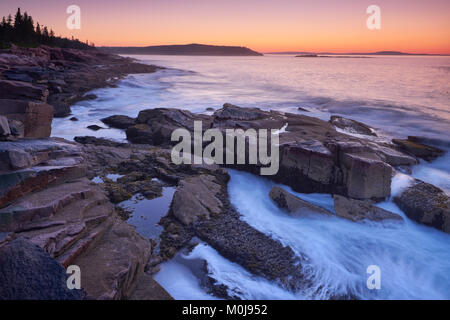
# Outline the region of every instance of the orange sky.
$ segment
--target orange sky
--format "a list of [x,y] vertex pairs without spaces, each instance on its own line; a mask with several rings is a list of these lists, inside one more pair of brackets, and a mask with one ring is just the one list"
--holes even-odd
[[[0,15],[14,14],[18,6],[27,11],[39,22],[53,28],[57,34],[65,36],[74,36],[84,41],[88,39],[98,46],[105,45],[142,46],[164,44],[179,44],[196,43],[246,46],[261,52],[278,51],[293,51],[364,52],[386,50],[394,50],[419,53],[450,53],[450,0],[444,0],[243,0],[110,0],[24,0],[1,0],[0,5]],[[366,28],[366,8],[373,3],[381,7],[381,30],[371,31]],[[81,9],[81,30],[70,30],[66,28],[66,7],[76,3]]]

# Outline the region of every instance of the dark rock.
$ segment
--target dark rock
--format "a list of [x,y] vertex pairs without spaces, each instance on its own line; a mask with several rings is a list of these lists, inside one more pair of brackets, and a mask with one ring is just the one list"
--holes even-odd
[[421,158],[427,161],[431,161],[444,154],[444,151],[438,148],[429,146],[419,143],[419,139],[412,137],[408,137],[408,140],[400,139],[393,139],[392,142],[398,145],[402,149],[412,154],[417,157]]
[[95,94],[87,94],[83,96],[83,100],[94,100],[98,98]]
[[140,111],[136,121],[136,125],[132,126],[127,129],[127,139],[135,143],[147,143],[157,145],[172,145],[171,136],[173,131],[180,128],[184,128],[193,131],[194,127],[194,121],[203,121],[204,130],[209,128],[212,118],[206,115],[194,114],[186,110],[159,108]]
[[107,138],[99,138],[92,136],[77,136],[73,139],[77,142],[81,144],[90,144],[100,146],[118,147],[126,145],[125,144],[106,139]]
[[95,131],[97,131],[101,129],[105,129],[104,128],[97,125],[90,125],[86,127],[89,129]]
[[269,194],[270,198],[276,203],[279,208],[285,209],[289,213],[294,216],[303,216],[317,213],[319,214],[332,215],[332,213],[322,208],[312,204],[292,194],[277,186],[274,186],[271,190]]
[[209,107],[205,109],[207,110],[205,111],[214,111],[215,109],[211,107]]
[[38,246],[26,239],[22,238],[18,238],[1,247],[0,248],[0,300],[77,300],[85,298],[82,290],[71,290],[67,288],[67,275],[64,268]]
[[302,107],[298,107],[297,110],[305,112],[309,112],[310,111]]
[[73,121],[79,121],[79,119],[75,117],[72,117],[68,120]]
[[358,200],[352,199],[337,195],[334,195],[334,204],[336,215],[341,217],[352,221],[357,222],[367,219],[368,220],[376,221],[389,220],[402,220],[402,217],[398,215],[383,209],[375,206],[373,202],[369,200]]
[[48,99],[48,103],[51,104],[54,108],[54,117],[59,117],[57,118],[65,117],[71,114],[70,101],[69,102],[71,95],[63,94],[51,94]]
[[215,120],[245,120],[245,121],[262,119],[265,115],[260,109],[256,108],[243,108],[227,103],[225,103],[221,109],[217,110],[214,114]]
[[105,181],[104,186],[104,187],[111,202],[116,204],[122,202],[131,198],[132,196],[133,195],[126,190],[118,183],[111,181]]
[[450,233],[450,199],[442,190],[432,185],[417,179],[414,184],[410,186],[398,196],[394,197],[394,201],[405,214],[411,219],[419,223],[430,226],[447,233]]
[[346,130],[350,132],[364,135],[377,136],[372,128],[362,123],[355,120],[349,119],[339,116],[331,116],[330,120],[329,122],[335,126],[341,129]]
[[102,122],[111,127],[116,128],[122,129],[126,129],[131,126],[134,125],[135,121],[133,118],[127,116],[121,115],[114,115],[109,117],[101,119]]
[[30,83],[34,80],[29,75],[25,74],[14,74],[6,72],[4,73],[3,73],[6,78],[10,80],[17,81],[26,82]]
[[408,136],[408,140],[412,142],[419,143],[424,145],[433,146],[439,148],[441,147],[446,148],[450,148],[450,140],[446,139],[431,138],[427,137],[417,136]]
[[150,144],[153,142],[152,138],[153,136],[151,128],[146,124],[136,124],[138,125],[134,125],[127,128],[126,133],[127,140],[128,140],[134,143],[143,144]]

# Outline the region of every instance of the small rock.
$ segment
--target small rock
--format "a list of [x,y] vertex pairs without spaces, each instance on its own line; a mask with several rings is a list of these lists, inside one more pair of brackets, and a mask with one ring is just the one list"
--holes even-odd
[[72,117],[68,120],[73,121],[79,121],[79,119],[75,117]]
[[2,116],[0,116],[0,136],[7,136],[11,134],[11,131],[9,125],[8,120],[6,117]]
[[373,202],[369,200],[357,200],[348,198],[338,195],[334,195],[334,203],[336,214],[341,217],[352,221],[357,222],[361,221],[365,219],[374,221],[391,220],[402,220],[402,217],[398,215],[383,209],[375,206]]
[[271,190],[269,194],[270,198],[277,204],[277,206],[288,211],[291,215],[296,216],[302,216],[307,215],[312,213],[316,213],[328,215],[332,215],[332,213],[322,208],[312,204],[296,196],[277,186],[274,186]]
[[335,126],[341,129],[347,130],[351,132],[364,135],[377,136],[372,128],[362,123],[355,120],[349,119],[339,116],[331,116],[330,120],[329,122]]
[[413,137],[408,137],[408,140],[400,139],[393,139],[392,142],[397,145],[402,149],[414,155],[427,161],[431,161],[444,154],[444,151],[435,147],[428,146],[417,142],[418,140]]
[[24,127],[23,123],[17,120],[9,119],[8,120],[9,125],[11,132],[11,134],[16,137],[20,138],[24,136]]
[[87,94],[82,97],[84,101],[85,100],[93,100],[97,99],[97,96],[94,94]]
[[109,117],[101,119],[102,122],[109,126],[113,128],[124,129],[126,129],[131,126],[135,124],[135,119],[124,115],[114,115]]
[[87,128],[93,130],[93,131],[97,131],[101,129],[105,129],[97,125],[90,125],[88,126],[87,127]]

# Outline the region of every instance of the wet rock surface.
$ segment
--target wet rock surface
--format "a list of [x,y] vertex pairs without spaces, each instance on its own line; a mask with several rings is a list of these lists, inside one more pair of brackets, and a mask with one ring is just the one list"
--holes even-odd
[[422,139],[415,137],[408,137],[408,140],[402,139],[395,139],[391,140],[403,150],[415,156],[423,159],[427,161],[431,161],[444,154],[444,151],[438,148],[421,143]]
[[[240,219],[240,215],[231,205],[228,199],[227,182],[229,178],[227,172],[217,171],[213,180],[207,176],[203,178],[220,186],[220,193],[213,187],[209,192],[197,193],[193,192],[191,196],[196,198],[202,203],[210,203],[213,198],[213,206],[208,207],[209,215],[203,215],[194,220],[190,220],[188,224],[182,215],[179,220],[181,208],[176,208],[173,203],[168,215],[161,220],[161,224],[166,228],[161,237],[161,254],[164,259],[171,258],[177,250],[186,245],[195,236],[206,242],[214,248],[223,256],[231,261],[239,264],[254,274],[277,282],[290,290],[297,290],[307,285],[308,280],[303,277],[301,262],[305,257],[297,257],[290,247],[285,247],[279,242],[258,231]],[[212,208],[217,209],[221,210],[209,210]]]
[[334,205],[335,211],[337,216],[356,222],[367,220],[375,221],[392,220],[403,221],[402,217],[398,215],[383,209],[375,206],[373,202],[369,200],[358,200],[342,197],[344,196],[334,195]]
[[437,229],[450,234],[450,198],[440,189],[428,183],[418,180],[415,181],[415,182],[399,195],[394,197],[394,201],[405,213],[409,218],[417,222]]
[[294,216],[305,216],[311,214],[317,214],[332,215],[332,213],[318,206],[316,206],[290,193],[278,186],[274,186],[271,190],[269,194],[270,198],[276,203],[279,208],[286,210],[290,214]]
[[[176,143],[171,141],[172,132],[180,127],[193,132],[195,121],[202,121],[202,131],[215,127],[223,132],[227,129],[267,129],[282,130],[280,134],[280,167],[278,173],[270,178],[290,186],[296,191],[309,193],[314,192],[334,193],[357,199],[369,199],[382,200],[390,195],[390,186],[393,167],[408,166],[418,163],[414,155],[402,152],[398,147],[392,144],[351,136],[337,131],[331,123],[303,115],[286,113],[275,111],[264,111],[257,108],[243,108],[226,103],[221,109],[215,111],[212,115],[194,114],[186,110],[158,108],[141,111],[135,121],[135,125],[129,126],[126,131],[128,140],[134,143],[149,144],[163,147],[167,147]],[[256,173],[263,165],[240,165],[235,168]]]
[[330,120],[329,122],[338,128],[349,131],[349,132],[354,133],[365,135],[373,136],[377,136],[373,129],[363,123],[359,122],[355,120],[349,119],[339,116],[331,116]]

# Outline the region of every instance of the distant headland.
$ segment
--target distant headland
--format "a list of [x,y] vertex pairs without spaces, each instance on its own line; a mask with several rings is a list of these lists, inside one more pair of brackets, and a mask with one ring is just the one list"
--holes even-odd
[[97,48],[103,51],[116,54],[135,54],[158,55],[185,55],[208,56],[262,56],[262,54],[245,47],[231,46],[221,46],[197,44],[189,44],[185,45],[165,45],[157,46],[135,47],[103,47]]
[[448,56],[448,54],[443,54],[421,53],[407,53],[399,51],[389,51],[367,52],[361,52],[357,53],[357,52],[344,53],[322,52],[317,53],[313,52],[291,51],[286,51],[282,52],[268,52],[265,54],[293,55],[292,54],[298,55],[300,57],[325,57],[326,54],[328,58],[330,55],[337,56],[360,56],[383,55],[387,55],[408,56]]

